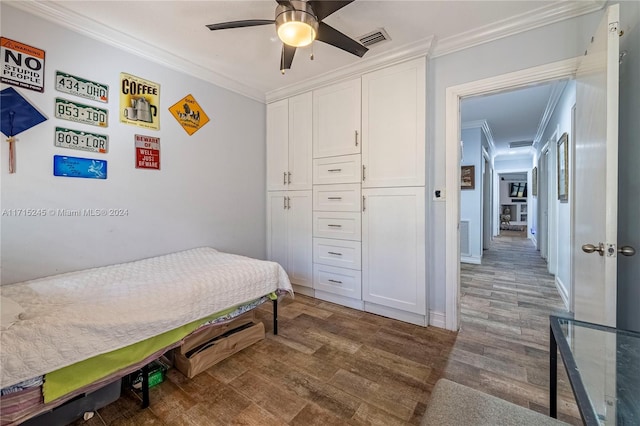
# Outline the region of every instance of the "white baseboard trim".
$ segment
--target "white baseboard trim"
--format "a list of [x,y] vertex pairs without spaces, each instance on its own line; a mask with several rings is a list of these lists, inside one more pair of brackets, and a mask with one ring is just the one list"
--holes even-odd
[[362,300],[355,299],[322,291],[316,289],[315,294],[315,298],[348,307],[354,309],[363,311],[364,305]]
[[556,275],[555,280],[555,284],[558,291],[562,299],[567,310],[570,310],[569,297],[568,291],[566,287],[562,281]]
[[460,262],[462,263],[477,264],[481,264],[481,258],[472,256],[461,256],[460,258]]
[[300,294],[311,297],[316,297],[315,294],[315,290],[311,288],[307,287],[300,286],[292,283],[292,287],[294,291],[294,294]]
[[395,319],[417,325],[426,327],[428,324],[428,320],[427,316],[408,312],[368,302],[364,302],[364,311]]
[[446,329],[446,316],[444,312],[429,311],[429,325],[435,327]]

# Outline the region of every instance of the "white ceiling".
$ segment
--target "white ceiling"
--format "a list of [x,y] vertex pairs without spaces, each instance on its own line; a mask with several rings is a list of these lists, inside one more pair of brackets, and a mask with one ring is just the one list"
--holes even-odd
[[357,0],[323,20],[345,34],[354,38],[383,27],[392,40],[372,47],[362,59],[320,42],[313,43],[315,60],[309,61],[310,48],[298,49],[291,68],[284,76],[279,71],[281,44],[277,38],[274,25],[214,31],[207,30],[206,24],[245,19],[273,19],[277,3],[272,0],[248,1],[243,0],[227,1],[98,1],[49,0],[32,2],[10,1],[6,3],[69,27],[79,32],[257,99],[265,100],[270,93],[307,82],[320,76],[364,62],[392,55],[416,46],[428,46],[432,57],[602,8],[603,0],[499,1],[384,1]]
[[463,127],[479,127],[481,123],[488,129],[495,148],[495,156],[507,155],[520,156],[531,156],[535,148],[509,148],[509,143],[514,142],[529,141],[537,143],[541,137],[558,99],[566,85],[566,81],[557,81],[500,93],[463,99],[461,103],[461,122]]

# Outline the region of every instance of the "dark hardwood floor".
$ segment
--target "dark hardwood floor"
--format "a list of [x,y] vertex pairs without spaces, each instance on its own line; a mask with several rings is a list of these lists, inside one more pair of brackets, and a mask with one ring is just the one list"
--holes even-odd
[[[257,311],[268,330],[266,339],[227,359],[190,380],[174,369],[169,370],[165,382],[151,389],[151,407],[141,411],[138,396],[128,391],[116,402],[102,409],[90,420],[75,423],[87,425],[329,425],[352,424],[394,425],[417,424],[425,411],[432,388],[439,378],[445,377],[537,411],[548,412],[548,314],[564,310],[544,263],[529,241],[515,235],[496,238],[481,265],[462,265],[461,330],[455,333],[432,327],[424,328],[343,307],[300,295],[281,301],[279,336],[271,334],[271,305],[265,305]],[[559,366],[559,418],[580,425],[579,416],[563,367]]]

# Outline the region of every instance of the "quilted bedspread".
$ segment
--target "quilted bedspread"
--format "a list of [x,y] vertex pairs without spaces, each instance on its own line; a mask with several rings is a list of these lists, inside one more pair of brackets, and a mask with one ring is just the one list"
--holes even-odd
[[292,292],[291,284],[283,268],[279,264],[220,252],[210,248],[199,248],[138,261],[52,276],[0,287],[1,294],[18,302],[24,309],[19,321],[1,332],[0,383],[1,388],[47,373],[97,355],[118,349],[157,335],[231,307],[247,302],[280,289]]

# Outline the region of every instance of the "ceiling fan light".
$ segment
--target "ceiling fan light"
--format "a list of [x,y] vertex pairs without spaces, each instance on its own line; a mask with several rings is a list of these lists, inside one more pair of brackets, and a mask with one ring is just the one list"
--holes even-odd
[[318,27],[318,22],[310,7],[304,2],[292,0],[290,3],[296,9],[292,9],[284,5],[279,5],[276,11],[276,26],[278,36],[282,42],[290,46],[297,47],[303,47],[312,43],[316,38]]

